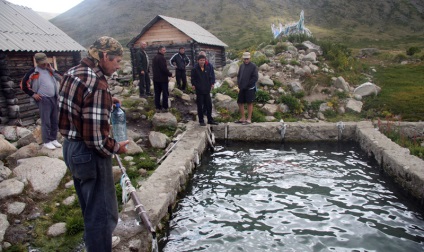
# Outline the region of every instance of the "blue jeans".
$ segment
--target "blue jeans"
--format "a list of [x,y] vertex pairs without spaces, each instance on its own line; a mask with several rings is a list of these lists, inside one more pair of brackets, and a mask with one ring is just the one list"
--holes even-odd
[[112,233],[117,225],[118,217],[118,207],[112,171],[112,161],[110,156],[106,157],[99,156],[94,150],[88,148],[83,141],[75,141],[65,140],[63,147],[63,154],[65,162],[72,174],[75,188],[82,211],[85,226],[84,239],[87,252],[108,252],[112,251]]

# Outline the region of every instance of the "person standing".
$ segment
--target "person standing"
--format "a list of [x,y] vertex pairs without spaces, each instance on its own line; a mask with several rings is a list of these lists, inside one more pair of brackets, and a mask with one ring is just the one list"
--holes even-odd
[[58,82],[61,79],[61,75],[49,64],[48,59],[45,53],[36,53],[34,56],[37,66],[29,70],[25,75],[20,84],[22,90],[31,97],[31,102],[35,101],[38,107],[41,121],[41,125],[43,146],[48,149],[53,150],[63,146],[57,141],[58,123],[58,91],[59,87]]
[[[178,89],[185,91],[186,89],[187,81],[186,72],[186,68],[189,66],[190,62],[189,58],[186,56],[184,47],[179,47],[179,52],[175,54],[171,57],[170,62],[171,66],[176,68],[176,80]],[[181,84],[182,81],[182,86]]]
[[[258,69],[256,65],[250,61],[250,52],[244,52],[242,58],[243,56],[243,63],[240,67],[237,77],[237,81],[239,90],[238,98],[237,102],[238,104],[241,117],[236,123],[249,124],[253,121],[251,120],[253,109],[253,102],[255,101],[256,89],[256,83],[258,80]],[[245,114],[244,105],[247,104],[248,116],[245,120]]]
[[196,92],[196,99],[198,114],[198,119],[201,126],[206,126],[205,122],[203,117],[204,109],[206,110],[206,115],[208,119],[208,124],[217,125],[218,123],[214,121],[211,115],[212,109],[212,104],[210,94],[210,92],[213,87],[213,81],[211,84],[211,79],[210,68],[205,66],[206,58],[204,55],[199,55],[197,63],[191,71],[191,81],[192,85]]
[[63,146],[63,156],[66,164],[72,174],[75,188],[82,211],[84,222],[84,239],[87,252],[97,251],[112,252],[112,234],[118,222],[118,207],[112,170],[112,155],[126,152],[126,146],[130,141],[118,142],[110,136],[111,125],[109,124],[112,105],[121,102],[112,96],[108,88],[106,76],[110,76],[120,68],[119,64],[122,59],[123,49],[120,43],[112,37],[103,36],[97,39],[89,48],[87,58],[83,58],[80,64],[68,70],[63,78],[59,95],[59,131],[65,139]]
[[[155,102],[156,112],[167,112],[169,108],[168,105],[168,98],[169,94],[168,85],[168,77],[172,77],[172,73],[168,70],[165,57],[166,49],[164,46],[159,46],[158,52],[152,61],[153,78],[154,86],[155,98]],[[160,102],[161,93],[162,95],[162,105]]]
[[149,63],[149,59],[148,55],[145,50],[147,46],[147,42],[140,42],[140,49],[136,51],[136,66],[137,72],[139,76],[139,93],[140,97],[144,96],[144,95],[148,96],[152,95],[150,91]]

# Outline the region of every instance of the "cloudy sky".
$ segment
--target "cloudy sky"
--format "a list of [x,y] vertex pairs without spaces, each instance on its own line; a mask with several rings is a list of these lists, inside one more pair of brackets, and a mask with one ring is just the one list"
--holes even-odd
[[70,9],[78,4],[84,0],[6,0],[11,3],[28,7],[34,10],[35,11],[42,12],[57,13],[59,14],[64,12]]

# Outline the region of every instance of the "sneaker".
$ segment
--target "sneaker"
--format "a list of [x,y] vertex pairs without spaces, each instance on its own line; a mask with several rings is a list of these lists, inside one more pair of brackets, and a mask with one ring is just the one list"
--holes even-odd
[[213,125],[218,125],[218,122],[214,121],[208,121],[208,124]]
[[48,143],[44,143],[44,145],[43,146],[48,149],[53,150],[57,148],[52,144],[54,143],[50,142]]
[[148,97],[152,97],[154,95],[151,93],[147,93],[146,96]]
[[61,148],[62,147],[62,143],[61,145],[57,140],[55,140],[51,142],[56,148]]
[[167,109],[162,109],[162,113],[166,113],[170,111]]
[[156,109],[155,112],[157,113],[161,113],[161,109]]
[[203,122],[200,122],[200,126],[205,126],[207,125]]

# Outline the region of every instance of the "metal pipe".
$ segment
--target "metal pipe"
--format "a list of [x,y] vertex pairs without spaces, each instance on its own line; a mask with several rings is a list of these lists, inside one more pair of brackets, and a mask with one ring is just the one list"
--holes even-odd
[[115,157],[117,161],[122,173],[123,173],[123,177],[125,185],[126,186],[130,189],[130,193],[131,199],[132,199],[135,206],[135,209],[137,213],[141,219],[146,228],[151,232],[153,238],[155,239],[156,237],[156,233],[146,213],[146,211],[137,196],[134,187],[133,187],[129,178],[126,172],[126,169],[124,168],[119,156],[115,153]]

